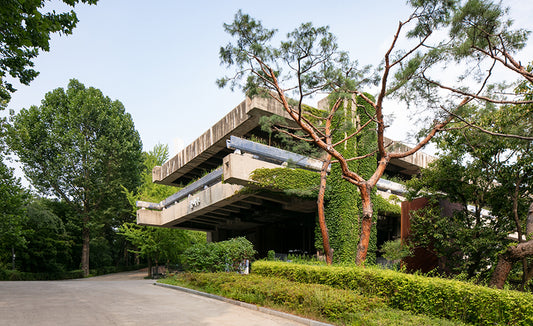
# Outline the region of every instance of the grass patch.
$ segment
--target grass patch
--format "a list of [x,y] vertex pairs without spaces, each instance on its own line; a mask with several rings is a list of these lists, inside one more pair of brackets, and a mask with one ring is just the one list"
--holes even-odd
[[350,290],[337,289],[326,285],[316,284],[303,284],[280,278],[252,274],[248,275],[241,275],[234,273],[181,273],[159,281],[166,284],[177,285],[202,291],[249,303],[271,308],[313,319],[341,325],[440,325],[444,326],[453,325],[465,325],[462,323],[439,319],[390,308],[379,297],[365,296]]

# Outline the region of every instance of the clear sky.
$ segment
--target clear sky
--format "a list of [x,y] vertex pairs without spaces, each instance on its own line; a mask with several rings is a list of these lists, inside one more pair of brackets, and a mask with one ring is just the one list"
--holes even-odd
[[[121,101],[132,116],[143,141],[144,150],[151,150],[156,143],[168,144],[172,155],[177,151],[177,144],[187,145],[242,101],[245,97],[241,92],[218,88],[214,81],[225,74],[225,68],[219,64],[218,50],[230,40],[221,27],[224,22],[231,22],[235,13],[240,9],[263,22],[266,27],[277,28],[283,35],[303,22],[312,21],[315,26],[328,25],[337,37],[341,49],[349,51],[351,58],[356,59],[362,64],[378,64],[392,38],[399,20],[404,20],[410,12],[404,1],[392,0],[362,1],[317,1],[313,0],[255,1],[156,0],[152,1],[128,0],[100,0],[96,6],[79,5],[76,9],[80,22],[71,36],[56,36],[52,38],[50,52],[41,53],[35,61],[35,67],[41,74],[28,86],[19,85],[8,107],[16,111],[34,105],[39,105],[45,93],[59,87],[66,87],[70,78],[75,78],[87,86],[99,88],[107,97]],[[533,30],[533,0],[506,0],[517,26]],[[523,63],[533,61],[533,35],[527,49],[517,56]],[[399,140],[406,136],[401,125],[391,129],[389,136]]]

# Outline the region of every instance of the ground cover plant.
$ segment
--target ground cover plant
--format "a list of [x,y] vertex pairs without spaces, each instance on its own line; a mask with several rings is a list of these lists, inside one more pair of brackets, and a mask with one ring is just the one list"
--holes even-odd
[[180,273],[159,281],[163,283],[187,287],[241,301],[291,313],[314,319],[341,325],[464,325],[463,323],[415,314],[388,307],[384,300],[375,295],[371,296],[358,294],[356,291],[340,289],[321,284],[303,284],[276,277],[252,274],[248,275],[242,275],[235,273],[225,273]]

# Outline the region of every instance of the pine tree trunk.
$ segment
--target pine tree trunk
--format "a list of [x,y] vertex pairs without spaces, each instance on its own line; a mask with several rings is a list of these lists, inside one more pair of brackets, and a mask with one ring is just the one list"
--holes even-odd
[[323,163],[321,174],[320,185],[317,202],[318,208],[318,216],[320,229],[322,237],[324,253],[325,255],[327,264],[332,265],[333,251],[330,246],[329,238],[329,234],[326,223],[325,217],[324,202],[324,198],[326,189],[327,175],[327,169],[331,161],[331,155],[328,154],[326,159]]
[[362,210],[361,233],[359,243],[357,247],[356,264],[359,265],[363,264],[366,259],[367,255],[368,247],[371,234],[372,221],[373,211],[373,206],[371,200],[371,189],[366,185],[362,185],[364,186],[359,187],[362,201]]

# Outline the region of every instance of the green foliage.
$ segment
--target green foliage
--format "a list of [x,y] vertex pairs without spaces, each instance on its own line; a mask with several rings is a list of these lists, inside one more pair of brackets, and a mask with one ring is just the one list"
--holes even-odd
[[140,226],[134,223],[123,223],[118,232],[126,237],[126,239],[136,248],[129,251],[140,254],[143,257],[151,259],[157,262],[172,263],[179,263],[180,255],[188,248],[192,245],[205,241],[205,234],[198,232],[193,232],[181,229],[161,228]]
[[415,313],[455,320],[460,320],[466,323],[480,325],[496,324],[517,325],[530,325],[533,321],[533,295],[525,293],[512,291],[492,289],[458,281],[426,277],[367,267],[341,267],[301,265],[278,262],[257,261],[253,265],[253,271],[260,275],[284,278],[293,281],[308,284],[322,284],[342,289],[350,289],[362,294],[382,297],[389,306]]
[[52,210],[48,208],[46,200],[34,200],[26,208],[27,219],[24,227],[27,243],[24,249],[17,252],[17,259],[21,270],[34,273],[57,273],[63,271],[72,265],[70,260],[73,243],[66,231],[63,221]]
[[264,306],[280,308],[301,314],[309,315],[323,320],[340,321],[347,319],[349,314],[376,309],[384,306],[378,298],[366,298],[351,291],[335,289],[328,286],[313,284],[304,287],[297,283],[291,282],[281,278],[275,278],[256,275],[242,275],[223,273],[210,274],[206,273],[187,274],[178,274],[172,278],[160,281],[167,284],[195,286],[233,299]]
[[277,168],[271,169],[261,168],[253,171],[250,178],[258,183],[259,186],[275,190],[282,191],[288,194],[292,194],[304,197],[315,197],[318,191],[318,187],[320,180],[320,176],[317,172],[295,168]]
[[[13,0],[3,0],[0,9],[0,51],[0,100],[10,100],[10,93],[15,91],[12,84],[4,80],[8,74],[12,77],[18,79],[20,83],[27,85],[39,74],[32,68],[34,64],[32,60],[38,55],[39,51],[49,51],[49,41],[52,34],[57,33],[66,35],[71,34],[78,21],[74,11],[58,13],[54,11],[48,13],[42,9],[48,1],[42,0],[21,1]],[[73,7],[79,2],[95,4],[98,0],[64,0],[61,2]]]
[[24,224],[26,223],[25,206],[30,196],[20,183],[20,180],[13,176],[13,170],[4,164],[2,152],[0,147],[0,239],[0,264],[11,262],[12,248],[24,248],[27,242],[24,230]]
[[276,259],[275,256],[275,251],[273,250],[269,250],[267,253],[267,260],[272,261]]
[[[139,134],[135,129],[132,118],[125,110],[121,103],[104,96],[100,90],[86,87],[76,80],[71,80],[66,90],[59,88],[47,93],[40,106],[22,110],[12,118],[12,124],[8,130],[8,144],[20,159],[26,176],[40,193],[57,197],[67,202],[83,221],[82,229],[83,245],[88,246],[91,231],[100,235],[104,232],[107,242],[112,243],[115,234],[114,229],[130,218],[127,200],[121,188],[135,189],[140,181],[142,146]],[[87,272],[89,260],[87,255],[82,257],[82,269]]]
[[[224,24],[224,30],[235,38],[235,42],[220,48],[220,62],[228,66],[234,66],[239,72],[233,77],[224,77],[216,81],[220,88],[229,85],[232,89],[240,86],[240,78],[246,79],[243,86],[245,92],[250,96],[258,94],[267,95],[269,90],[276,92],[273,79],[262,70],[262,66],[272,64],[276,78],[282,80],[299,70],[299,82],[303,93],[313,93],[319,90],[327,92],[337,85],[353,84],[353,80],[360,78],[360,72],[349,59],[346,53],[339,50],[334,35],[330,33],[328,27],[315,27],[310,23],[304,23],[293,31],[287,34],[287,39],[280,42],[279,47],[271,44],[277,30],[264,28],[261,23],[248,15],[238,11],[233,22],[229,24]],[[249,70],[252,74],[242,74],[241,70]],[[253,58],[260,58],[262,63],[257,62]]]
[[450,35],[456,39],[456,43],[454,44],[455,54],[459,56],[466,56],[472,53],[472,48],[488,49],[496,47],[501,47],[509,49],[508,51],[516,51],[524,47],[528,36],[530,32],[523,29],[511,30],[512,20],[506,17],[509,8],[502,8],[500,4],[494,3],[489,1],[473,0],[466,2],[464,6],[459,9],[453,18],[451,26]]
[[[302,141],[301,139],[297,139],[279,130],[283,130],[286,128],[280,127],[289,125],[285,118],[277,115],[270,116],[262,116],[259,121],[262,130],[268,133],[269,137],[267,145],[272,146],[293,152],[302,155],[319,159],[323,153],[318,147],[314,146],[314,143],[310,141]],[[305,112],[311,112],[320,116],[326,112],[318,110],[309,106],[303,105]],[[290,132],[299,138],[304,138],[305,134],[300,130]],[[306,115],[306,118],[313,119],[313,117]]]
[[[509,242],[507,235],[514,232],[525,234],[525,221],[533,190],[533,167],[532,142],[510,138],[496,137],[474,130],[455,129],[436,137],[436,143],[442,152],[438,160],[422,171],[421,176],[406,182],[412,198],[427,193],[439,194],[436,199],[444,198],[461,206],[452,216],[441,216],[441,212],[434,207],[414,215],[411,226],[412,238],[415,244],[432,246],[445,266],[441,272],[452,273],[465,273],[469,278],[476,277],[486,278],[490,267],[496,265],[497,255]],[[483,107],[468,106],[462,109],[484,128],[495,128],[497,132],[516,134],[518,130],[525,135],[531,134],[531,105],[498,107],[491,106]],[[490,210],[490,218],[482,213],[482,209]],[[530,92],[526,83],[524,88],[516,91]],[[471,205],[474,210],[467,210],[467,205]],[[461,126],[460,122],[451,127]]]
[[394,195],[391,195],[388,200],[384,198],[380,195],[375,195],[373,198],[373,203],[374,211],[378,214],[384,216],[395,216],[399,217],[401,214],[401,206],[395,203],[390,202],[395,200],[399,202],[400,201],[398,197]]
[[[119,229],[119,233],[125,236],[133,248],[129,251],[139,254],[143,257],[156,262],[172,263],[176,264],[180,262],[180,255],[190,246],[197,243],[202,243],[206,241],[206,236],[204,232],[177,229],[153,227],[149,226],[141,226],[134,223],[124,223]],[[152,170],[155,166],[162,165],[168,158],[168,145],[157,144],[150,152],[143,152],[143,162],[144,168],[141,175],[142,184],[135,190],[130,191],[123,189],[131,206],[131,211],[134,216],[137,210],[136,202],[139,201],[159,202],[176,192],[176,188],[169,186],[152,183]]]
[[252,259],[256,252],[253,247],[252,243],[243,237],[236,238],[220,242],[196,244],[188,248],[183,255],[183,260],[186,270],[191,271],[209,272],[228,271],[240,271],[240,265],[243,261]]
[[412,248],[408,244],[402,243],[402,239],[395,239],[397,240],[386,241],[382,246],[380,250],[383,254],[383,257],[389,260],[393,261],[397,261],[410,256],[412,253]]
[[143,170],[141,176],[141,184],[136,191],[132,191],[127,194],[131,205],[135,208],[136,206],[135,201],[140,200],[150,202],[160,202],[177,191],[176,187],[169,186],[158,184],[152,182],[152,169],[156,166],[161,166],[168,160],[169,154],[168,145],[156,144],[153,149],[148,152],[143,152]]
[[339,289],[328,286],[316,284],[304,284],[293,282],[280,278],[255,275],[256,274],[243,275],[224,273],[197,273],[193,274],[181,273],[173,277],[161,280],[158,282],[190,288],[253,304],[268,307],[309,318],[340,325],[367,325],[371,326],[388,325],[410,326],[429,325],[464,325],[459,321],[454,322],[415,314],[387,307],[381,298],[370,296],[363,296],[354,291]]
[[16,270],[7,270],[0,268],[0,281],[26,281],[49,280],[59,280],[70,279],[83,278],[83,270],[76,270],[65,272],[47,272],[39,273],[23,272]]
[[12,118],[12,125],[9,129],[8,140],[10,147],[19,157],[23,165],[23,171],[40,193],[53,195],[79,205],[90,211],[101,205],[107,208],[112,204],[116,207],[122,207],[117,203],[126,203],[120,186],[132,189],[138,186],[141,166],[141,143],[139,133],[135,130],[132,118],[119,101],[113,101],[94,88],[88,88],[73,78],[66,90],[59,88],[46,94],[40,106],[22,110]]
[[443,216],[439,204],[434,202],[427,207],[411,213],[410,242],[413,246],[429,248],[438,255],[440,264],[439,271],[447,275],[465,273],[469,279],[474,277],[485,279],[489,276],[490,268],[495,264],[498,252],[501,250],[509,231],[499,226],[496,219],[489,218],[485,219],[480,223],[476,223],[472,215],[466,211],[458,211],[450,216]]
[[[0,281],[26,281],[49,280],[61,280],[83,278],[84,276],[82,270],[77,270],[53,272],[38,272],[40,273],[22,272],[17,270],[13,271],[0,268]],[[90,276],[95,276],[113,273],[138,270],[147,266],[144,265],[132,265],[128,266],[106,266],[95,269],[91,269]]]
[[[343,179],[340,164],[333,164],[327,181],[328,185],[325,196],[326,202],[326,221],[329,231],[331,247],[334,251],[334,261],[341,262],[354,262],[360,235],[360,215],[362,211],[361,197],[358,189],[359,188]],[[339,126],[333,136],[333,143],[338,142],[354,132],[369,119],[368,114],[372,114],[373,108],[359,98],[354,102],[345,100],[345,105],[338,111],[338,115],[334,120],[334,124]],[[376,143],[375,124],[371,123],[367,130],[339,145],[335,148],[346,158],[356,157],[370,153],[375,149]],[[376,164],[376,157],[372,156],[364,159],[348,162],[348,167],[364,178],[368,178],[373,174]],[[375,263],[376,243],[376,231],[373,227],[368,253],[367,262],[371,264]],[[317,244],[322,242],[320,234],[316,234]],[[366,95],[372,98],[368,93]]]

